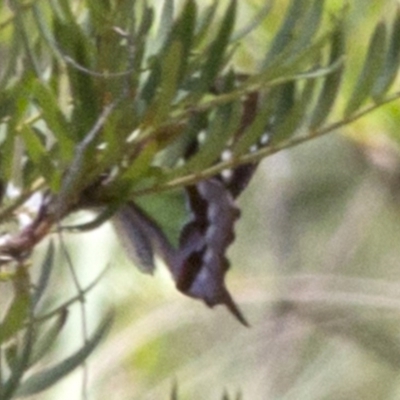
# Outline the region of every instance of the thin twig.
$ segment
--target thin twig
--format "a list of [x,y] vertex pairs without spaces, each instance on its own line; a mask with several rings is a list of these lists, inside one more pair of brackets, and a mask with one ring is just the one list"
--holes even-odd
[[229,160],[219,162],[206,169],[177,178],[163,184],[140,190],[133,192],[133,196],[141,196],[156,192],[167,191],[176,188],[191,185],[205,179],[215,175],[226,169],[233,168],[243,164],[258,162],[265,158],[283,150],[291,148],[312,140],[323,136],[349,124],[359,119],[381,107],[394,101],[400,99],[400,91],[378,103],[374,104],[367,107],[361,111],[339,121],[334,122],[319,130],[313,131],[305,135],[294,137],[283,141],[277,144],[264,147],[252,153],[243,155],[237,158],[233,158]]

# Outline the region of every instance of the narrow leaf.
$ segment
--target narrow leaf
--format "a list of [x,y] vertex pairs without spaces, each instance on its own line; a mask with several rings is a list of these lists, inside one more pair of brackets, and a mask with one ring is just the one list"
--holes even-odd
[[[93,125],[101,111],[101,104],[102,98],[96,90],[93,76],[84,71],[77,69],[75,65],[68,65],[67,70],[73,101],[73,108],[71,118],[70,128],[68,132],[75,142],[81,140],[87,133]],[[82,30],[81,26],[77,24],[75,20],[68,24],[56,18],[54,19],[54,35],[65,56],[69,58],[71,62],[91,71],[93,62],[91,58],[96,52],[94,44]],[[56,138],[60,140],[65,136],[63,130],[63,134]]]
[[14,76],[17,69],[17,64],[20,58],[22,44],[17,30],[14,29],[10,38],[7,39],[7,45],[12,51],[7,52],[7,57],[3,56],[1,61],[2,65],[0,74],[0,90],[3,96],[6,87],[7,87]]
[[277,34],[276,34],[268,52],[262,64],[263,69],[268,67],[273,62],[277,55],[283,52],[286,47],[293,39],[293,30],[296,25],[303,14],[305,5],[305,0],[292,0],[287,10],[285,17],[280,29]]
[[33,344],[32,353],[29,364],[31,366],[39,362],[42,358],[48,354],[51,347],[55,342],[59,335],[65,323],[67,315],[67,310],[65,310],[57,314],[55,318],[51,322],[51,326],[44,331],[46,332],[40,332],[39,337],[35,339],[35,343]]
[[174,169],[168,176],[168,178],[178,176],[190,172],[200,171],[217,160],[226,146],[229,139],[239,127],[241,113],[241,103],[240,101],[233,107],[231,104],[229,108],[221,107],[217,110],[206,132],[204,143],[201,144],[198,151],[186,161],[185,165]]
[[42,37],[49,47],[52,52],[59,57],[61,56],[59,49],[52,33],[51,28],[48,21],[46,21],[46,15],[48,14],[43,8],[43,3],[35,2],[32,6],[32,12],[34,20]]
[[315,37],[321,22],[324,8],[324,0],[315,0],[315,1],[307,12],[298,23],[299,27],[293,33],[293,39],[287,47],[286,51],[281,54],[287,53],[287,57],[286,64],[290,64],[292,60],[296,60],[303,52],[310,48],[312,42]]
[[179,77],[180,66],[182,62],[182,44],[178,41],[174,41],[170,46],[166,54],[159,62],[161,65],[161,73],[159,86],[157,89],[158,93],[154,102],[149,108],[143,122],[144,126],[150,126],[153,130],[164,121],[168,115],[173,100],[177,93],[177,87],[180,76]]
[[171,40],[179,40],[182,44],[182,56],[181,65],[179,75],[182,79],[185,73],[190,60],[192,47],[193,46],[195,25],[196,21],[197,11],[196,3],[192,0],[187,0],[184,7],[175,24],[173,30],[171,37]]
[[[323,85],[310,121],[310,129],[313,130],[320,126],[326,119],[331,111],[333,105],[338,93],[344,68],[342,64],[339,68],[329,74],[325,77]],[[344,54],[345,46],[343,26],[339,25],[332,36],[331,49],[329,64],[332,65],[340,59]]]
[[234,42],[234,41],[238,41],[242,39],[252,32],[258,27],[261,25],[261,24],[265,19],[271,10],[272,8],[272,4],[268,3],[261,7],[261,8],[256,14],[256,16],[245,26],[232,35],[231,41]]
[[[3,320],[0,324],[0,344],[6,341],[15,335],[19,331],[24,328],[24,324],[28,318],[30,307],[31,301],[29,293],[27,290],[23,289],[23,290],[15,290],[15,296],[10,306],[7,311]],[[15,286],[19,285],[19,274],[16,277]]]
[[71,127],[68,122],[63,113],[58,106],[59,102],[48,86],[40,82],[36,82],[32,89],[32,94],[39,105],[43,115],[43,118],[49,128],[57,139],[59,144],[60,154],[63,161],[69,161],[72,157],[74,147],[74,143],[71,139]]
[[[272,143],[274,144],[286,139],[294,134],[302,125],[302,123],[305,119],[307,112],[307,108],[310,106],[313,92],[315,85],[315,79],[310,79],[305,82],[305,86],[302,91],[299,97],[295,99],[295,89],[294,85],[290,89],[290,83],[286,94],[284,89],[282,100],[280,104],[280,107],[277,111],[277,125],[273,127]],[[290,105],[293,100],[293,106]],[[292,95],[290,92],[293,90]]]
[[371,93],[377,78],[380,74],[386,51],[386,26],[382,21],[376,27],[372,38],[370,42],[369,47],[362,70],[348,102],[345,108],[344,116],[348,117],[358,109]]
[[266,132],[269,122],[273,114],[274,108],[274,104],[273,99],[276,97],[272,96],[272,90],[268,95],[268,97],[264,99],[261,108],[257,111],[256,116],[251,124],[243,133],[236,142],[233,147],[233,153],[237,156],[249,152],[251,146],[257,143],[262,134]]
[[118,183],[122,183],[125,188],[127,184],[132,187],[135,181],[147,173],[151,167],[153,161],[158,149],[157,143],[154,141],[152,141],[142,149],[138,155],[132,162],[126,170],[121,173]]
[[57,171],[51,160],[51,155],[42,143],[36,134],[35,130],[30,127],[26,125],[23,125],[20,130],[20,133],[24,141],[26,149],[30,159],[45,179],[52,190],[56,191],[57,187],[54,185],[58,182],[54,179]]
[[400,7],[397,10],[395,21],[393,25],[389,44],[383,68],[381,74],[376,81],[373,90],[372,94],[375,101],[379,101],[384,95],[390,87],[394,81],[398,73],[400,61]]
[[12,365],[10,365],[11,375],[7,380],[3,386],[0,386],[0,399],[15,399],[15,393],[20,386],[20,382],[29,365],[32,349],[34,338],[34,330],[33,323],[29,323],[23,338],[22,342],[17,345],[19,347],[15,349],[16,357],[10,357],[10,354],[8,360],[12,362]]
[[54,245],[53,241],[50,241],[47,250],[46,254],[40,269],[40,275],[34,291],[32,302],[33,306],[35,307],[43,296],[44,292],[48,286],[49,279],[54,266]]
[[215,17],[218,5],[218,1],[214,1],[207,7],[202,11],[199,17],[195,37],[195,43],[197,46],[202,42],[209,31],[210,26],[214,17]]
[[219,28],[218,34],[211,44],[207,51],[207,58],[203,67],[197,90],[198,93],[202,93],[210,87],[214,81],[220,69],[226,54],[226,50],[231,38],[231,35],[234,27],[237,4],[237,0],[231,0],[230,4],[226,12],[223,20]]
[[159,27],[156,40],[160,47],[167,42],[167,38],[171,30],[173,25],[174,9],[174,0],[165,0],[161,14],[160,19]]
[[97,346],[111,326],[112,320],[111,315],[108,315],[100,324],[93,335],[85,344],[81,349],[63,361],[53,366],[39,372],[31,376],[25,381],[20,386],[16,393],[17,397],[29,396],[40,392],[50,387],[72,371],[84,362]]

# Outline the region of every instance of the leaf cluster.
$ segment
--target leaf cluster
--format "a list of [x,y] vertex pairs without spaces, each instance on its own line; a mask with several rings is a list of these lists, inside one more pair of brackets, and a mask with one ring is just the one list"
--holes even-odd
[[[328,124],[329,116],[338,114],[335,105],[346,68],[345,12],[324,24],[324,1],[292,1],[280,27],[254,72],[247,75],[235,69],[234,54],[238,42],[233,39],[237,1],[231,1],[222,18],[217,17],[217,3],[201,9],[194,0],[187,0],[177,12],[172,1],[165,1],[156,30],[154,9],[145,1],[124,1],[86,2],[84,7],[75,7],[69,2],[60,0],[48,3],[36,1],[28,4],[12,1],[12,17],[1,24],[3,36],[8,36],[11,50],[1,76],[0,116],[3,135],[1,148],[0,175],[2,182],[14,181],[23,193],[31,193],[38,184],[50,192],[58,217],[80,208],[98,203],[116,208],[131,198],[189,184],[232,166],[258,160],[281,149],[324,134],[352,121],[364,113],[359,108],[369,100],[373,101],[372,109],[394,98],[385,96],[396,76],[400,59],[398,41],[400,18],[397,14],[390,30],[384,22],[378,24],[371,40],[364,66],[337,122]],[[243,99],[251,93],[258,95],[255,116],[242,127]],[[249,149],[268,128],[271,139],[269,146],[249,156]],[[188,146],[203,132],[207,132],[198,152],[181,164]],[[232,159],[219,163],[220,153],[234,139]]]
[[[41,363],[61,333],[68,315],[68,303],[45,313],[43,307],[43,299],[56,263],[54,261],[54,246],[51,242],[48,248],[47,253],[40,267],[40,274],[37,282],[32,282],[27,266],[20,266],[12,277],[13,287],[13,295],[0,323],[0,398],[5,400],[9,399],[29,396],[40,392],[53,385],[73,370],[82,364],[97,346],[110,327],[112,319],[109,315],[101,322],[93,334],[80,349],[63,360],[49,367],[38,369],[37,365]],[[5,286],[5,281],[0,283]]]
[[[39,221],[19,233],[13,242],[2,241],[0,252],[2,256],[18,258],[32,249],[62,218],[79,209],[102,206],[105,211],[90,227],[107,220],[115,210],[130,199],[192,184],[231,167],[258,161],[269,155],[323,135],[352,122],[380,106],[398,98],[399,94],[388,94],[397,74],[400,61],[400,11],[390,21],[378,23],[370,40],[362,69],[348,97],[343,99],[342,82],[346,74],[346,60],[352,55],[346,53],[346,10],[326,21],[323,0],[292,0],[272,41],[266,45],[255,70],[247,74],[235,66],[235,51],[242,37],[234,31],[239,2],[231,0],[220,17],[217,1],[203,8],[193,0],[186,0],[177,11],[173,0],[165,0],[157,23],[155,8],[147,1],[115,0],[72,2],[67,0],[33,1],[10,0],[8,6],[2,3],[0,11],[7,17],[0,22],[0,49],[3,54],[0,74],[0,221],[7,221],[33,193],[40,192],[44,198]],[[109,325],[103,323],[83,349],[51,371],[43,371],[20,383],[25,371],[33,365],[49,337],[55,338],[63,325],[63,315],[56,316],[41,340],[37,334],[35,307],[46,285],[45,280],[32,291],[22,287],[31,285],[22,267],[13,280],[17,283],[13,300],[0,325],[0,340],[6,347],[6,361],[10,374],[2,380],[1,394],[6,400],[13,393],[30,394],[46,388],[85,359]],[[250,119],[243,115],[245,99],[255,95],[258,99]],[[267,130],[270,138],[267,146],[253,153],[248,151]],[[188,155],[187,150],[203,132],[205,138],[195,153]],[[42,268],[44,280],[52,261],[51,247]],[[220,162],[220,155],[229,144],[233,155],[231,159]],[[11,184],[18,189],[18,197],[8,196],[6,189]],[[257,18],[242,31],[250,32],[261,22]],[[14,336],[21,336],[20,342],[13,341]]]

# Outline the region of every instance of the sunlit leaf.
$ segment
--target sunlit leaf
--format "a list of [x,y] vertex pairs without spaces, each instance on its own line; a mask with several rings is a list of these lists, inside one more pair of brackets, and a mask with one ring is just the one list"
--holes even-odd
[[166,43],[167,37],[170,32],[174,22],[174,0],[165,0],[163,6],[160,18],[160,22],[158,30],[157,37],[156,41],[161,45]]
[[3,94],[3,92],[10,81],[17,68],[17,63],[22,54],[22,44],[17,31],[14,29],[9,40],[9,46],[14,50],[8,53],[7,57],[2,57],[2,65],[0,79],[0,90]]
[[212,21],[216,14],[218,3],[219,2],[215,1],[208,6],[200,13],[199,18],[196,29],[195,42],[198,46],[205,38],[209,30],[212,25]]
[[46,18],[47,14],[46,10],[43,6],[43,3],[35,2],[32,7],[32,13],[35,21],[37,25],[38,29],[41,34],[41,38],[43,38],[53,53],[60,57],[60,52],[56,42],[53,35],[50,24],[51,22],[49,18]]
[[120,181],[124,187],[126,183],[130,183],[131,185],[142,176],[146,174],[146,173],[150,168],[155,155],[158,150],[157,142],[153,141],[146,146],[145,146],[138,156],[134,159],[129,167],[122,173],[120,177]]
[[[260,8],[253,19],[242,28],[234,33],[232,36],[231,40],[234,41],[238,41],[246,37],[247,36],[257,28],[267,17],[272,8],[272,4],[268,2]],[[217,2],[213,3],[217,5]]]

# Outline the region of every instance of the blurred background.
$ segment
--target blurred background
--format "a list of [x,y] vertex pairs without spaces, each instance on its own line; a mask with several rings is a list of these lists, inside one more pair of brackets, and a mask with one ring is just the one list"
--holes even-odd
[[[83,288],[106,268],[106,275],[88,296],[85,305],[89,330],[110,307],[115,308],[116,316],[112,331],[88,362],[85,370],[78,370],[38,399],[79,399],[83,380],[88,379],[90,399],[169,399],[172,387],[177,384],[179,399],[203,400],[220,399],[225,391],[232,399],[241,393],[243,400],[398,399],[400,395],[400,166],[399,102],[395,102],[335,133],[264,159],[248,189],[239,200],[242,216],[236,227],[236,239],[229,251],[231,267],[226,284],[250,323],[250,328],[242,327],[223,306],[212,309],[177,292],[165,267],[160,262],[154,277],[141,274],[126,257],[111,227],[107,225],[87,234],[63,234]],[[348,15],[349,40],[348,50],[351,69],[344,82],[343,93],[347,93],[359,71],[372,30],[380,19],[390,19],[399,2],[392,0],[350,0]],[[288,2],[279,0],[263,24],[243,42],[237,53],[236,63],[242,70],[251,72],[260,53],[277,28]],[[54,360],[68,355],[82,343],[82,321],[78,305],[71,308],[66,331],[54,349]],[[58,256],[59,268],[52,278],[52,295],[47,300],[51,306],[77,293],[61,252]],[[256,15],[264,1],[242,0],[238,24],[243,25]],[[341,1],[327,1],[326,20],[345,4]],[[174,222],[173,210],[166,213]],[[39,261],[44,256],[39,251],[36,256]]]

